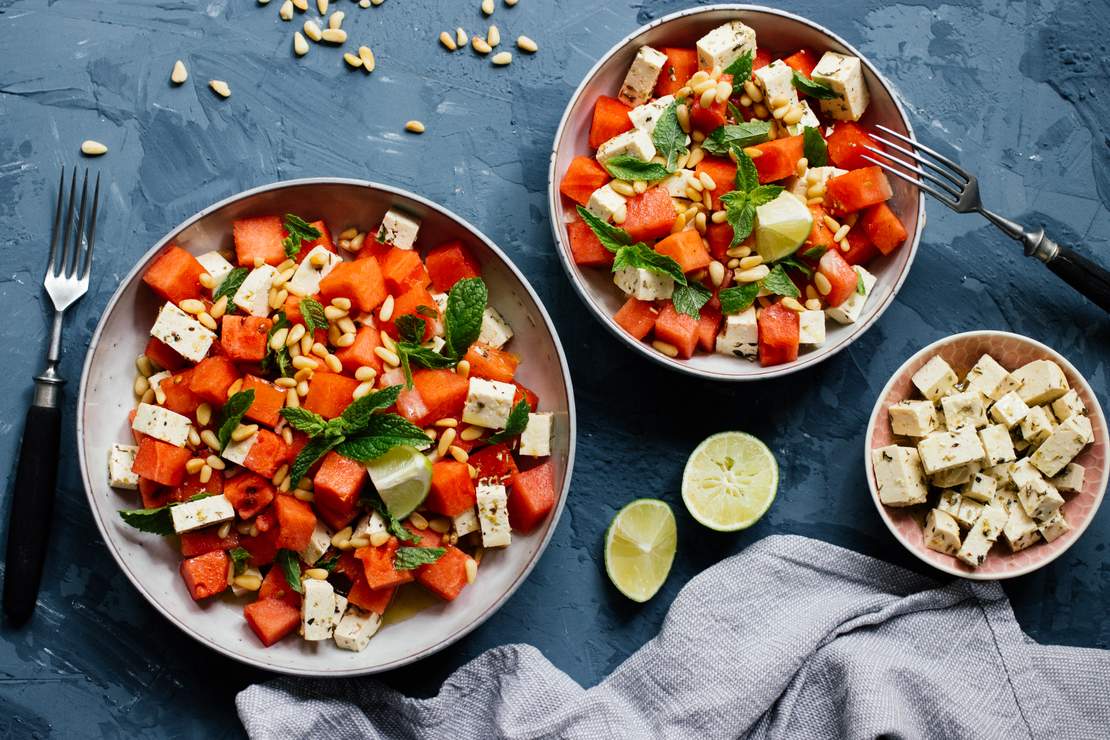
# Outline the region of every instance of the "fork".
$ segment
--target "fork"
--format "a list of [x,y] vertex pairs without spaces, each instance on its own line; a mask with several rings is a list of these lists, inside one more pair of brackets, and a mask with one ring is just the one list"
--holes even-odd
[[61,337],[65,310],[87,292],[95,238],[100,182],[97,174],[90,210],[88,206],[89,171],[85,171],[78,203],[77,169],[72,174],[67,205],[65,195],[65,168],[60,178],[44,287],[52,301],[55,311],[44,371],[36,377],[32,403],[26,417],[10,510],[3,593],[3,609],[13,627],[24,624],[34,610],[44,561],[55,491],[59,453],[62,389],[65,380],[57,372],[61,349]]
[[865,149],[902,169],[868,155],[861,157],[923,191],[958,213],[978,212],[1010,237],[1023,244],[1025,255],[1038,259],[1073,288],[1106,311],[1110,312],[1110,271],[1068,248],[1060,245],[1048,237],[1042,227],[1030,230],[983,207],[980,197],[977,178],[953,161],[930,148],[884,126],[876,124],[875,128],[909,146],[912,150],[870,132],[871,139],[923,166],[919,167],[889,152],[865,145]]

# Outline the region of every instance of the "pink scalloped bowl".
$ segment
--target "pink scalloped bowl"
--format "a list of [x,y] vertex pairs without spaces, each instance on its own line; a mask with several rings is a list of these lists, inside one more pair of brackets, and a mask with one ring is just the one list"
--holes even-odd
[[[897,540],[919,559],[940,570],[955,576],[978,580],[995,580],[1025,575],[1055,560],[1081,536],[1095,515],[1105,492],[1110,474],[1107,458],[1110,447],[1105,416],[1093,391],[1085,379],[1069,361],[1046,345],[1021,335],[997,331],[973,331],[950,336],[925,347],[905,362],[893,376],[879,396],[869,420],[864,453],[868,483],[872,499],[881,517]],[[1004,543],[996,544],[983,566],[974,569],[955,558],[929,549],[924,545],[922,523],[926,507],[895,508],[884,506],[879,500],[870,451],[897,442],[890,428],[888,410],[893,403],[918,396],[910,377],[932,357],[939,354],[962,377],[983,353],[988,353],[1009,370],[1039,359],[1053,360],[1062,368],[1070,384],[1087,407],[1095,439],[1074,461],[1087,468],[1082,490],[1068,496],[1063,510],[1072,529],[1051,543],[1042,542],[1017,553],[1011,553]]]

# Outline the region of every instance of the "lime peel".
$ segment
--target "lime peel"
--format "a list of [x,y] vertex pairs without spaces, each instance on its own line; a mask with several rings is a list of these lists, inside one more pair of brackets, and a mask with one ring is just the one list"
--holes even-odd
[[779,473],[778,466],[773,454],[762,441],[751,435],[741,432],[723,432],[711,436],[702,442],[690,455],[683,474],[682,493],[683,500],[694,519],[705,526],[717,531],[735,531],[749,527],[761,518],[776,497]]

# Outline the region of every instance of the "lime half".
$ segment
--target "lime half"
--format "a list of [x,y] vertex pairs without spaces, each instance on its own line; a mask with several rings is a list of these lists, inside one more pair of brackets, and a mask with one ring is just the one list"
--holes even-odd
[[689,457],[683,474],[682,487],[683,500],[692,516],[703,525],[718,531],[734,531],[750,527],[765,513],[775,498],[778,482],[778,466],[773,454],[767,446],[754,436],[740,432],[723,432],[705,439]]
[[628,504],[617,513],[607,531],[605,546],[605,563],[608,576],[618,590],[633,601],[644,602],[656,594],[666,580],[676,552],[677,533],[674,515],[667,503],[656,499],[638,499]]
[[365,464],[371,480],[391,515],[399,519],[409,516],[424,500],[430,489],[432,473],[432,462],[422,453],[411,446],[399,446],[392,449],[384,455]]
[[805,241],[811,232],[813,217],[806,204],[789,191],[783,191],[773,200],[755,209],[756,216],[754,228],[757,253],[767,262],[776,261],[794,253]]

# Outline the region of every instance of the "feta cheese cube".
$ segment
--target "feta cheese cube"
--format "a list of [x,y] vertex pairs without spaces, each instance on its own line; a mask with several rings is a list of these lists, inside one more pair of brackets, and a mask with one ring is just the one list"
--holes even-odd
[[234,508],[225,495],[221,494],[173,505],[169,509],[175,532],[179,534],[232,520],[235,516]]
[[716,352],[737,357],[756,358],[758,351],[758,331],[756,309],[752,306],[738,314],[733,314],[725,316],[721,332],[716,339]]
[[929,481],[933,486],[940,488],[950,488],[962,485],[969,482],[981,469],[981,465],[977,462],[962,465],[935,473],[930,476]]
[[734,61],[744,54],[750,53],[754,59],[757,48],[755,31],[740,21],[732,21],[714,29],[699,39],[696,44],[699,68],[708,72],[716,67],[724,70]]
[[955,555],[960,547],[960,532],[958,523],[952,516],[938,509],[932,509],[927,516],[924,531],[924,545],[930,549],[949,555]]
[[975,430],[971,428],[966,428],[953,432],[933,432],[918,442],[917,447],[925,472],[931,475],[937,472],[954,468],[973,462],[979,462],[984,456],[982,445]]
[[[311,296],[319,292],[320,283],[335,267],[343,261],[341,257],[322,246],[316,246],[309,252],[298,266],[293,276],[285,285],[290,294],[298,296]],[[313,260],[321,262],[318,267]]]
[[806,100],[802,100],[798,103],[803,110],[802,116],[797,123],[785,125],[791,136],[799,135],[803,133],[805,128],[814,128],[820,130],[821,125],[820,121]]
[[529,413],[527,425],[520,437],[519,454],[524,456],[541,457],[550,455],[550,442],[552,434],[552,427],[553,415],[547,411],[539,413]]
[[1031,485],[1036,481],[1043,478],[1039,470],[1034,467],[1027,458],[1018,461],[1009,466],[1009,477],[1014,487],[1018,489]]
[[389,209],[384,216],[376,237],[379,242],[389,244],[400,249],[409,250],[414,248],[421,221],[416,218],[396,209]]
[[487,306],[483,314],[480,333],[477,341],[495,348],[502,348],[513,336],[513,330],[497,310],[491,306]]
[[193,427],[189,418],[165,408],[155,405],[144,403],[139,403],[132,425],[133,430],[178,447],[183,447],[187,440],[189,432]]
[[336,592],[335,599],[335,610],[332,617],[332,625],[331,629],[333,635],[335,627],[339,624],[347,609],[349,603],[346,597]]
[[823,83],[837,93],[837,97],[820,101],[821,110],[835,119],[857,121],[862,117],[869,103],[869,92],[863,75],[861,60],[857,57],[839,54],[831,51],[824,54],[813,71],[811,77],[815,82]]
[[954,393],[941,398],[941,405],[945,418],[947,430],[954,431],[964,427],[970,427],[976,429],[987,425],[986,411],[980,394],[976,391],[969,391],[961,393]]
[[[1086,446],[1091,428],[1089,418],[1081,415],[1072,415],[1055,429],[1030,457],[1030,462],[1048,477],[1056,476]],[[1037,407],[1038,411],[1043,407]]]
[[981,516],[984,504],[962,495],[955,491],[949,490],[943,492],[938,502],[937,508],[953,517],[962,528],[970,528]]
[[507,508],[507,494],[504,485],[485,482],[480,482],[477,486],[476,492],[477,506],[477,514],[480,525],[483,547],[499,547],[508,546],[511,541],[511,531]]
[[683,199],[689,200],[689,195],[687,191],[692,179],[696,179],[696,175],[693,170],[685,169],[680,169],[660,182],[660,186],[664,188],[672,198]]
[[364,611],[356,607],[350,606],[347,611],[334,629],[333,637],[338,648],[356,652],[362,651],[379,628],[382,621],[381,616],[373,612]]
[[776,98],[781,98],[791,105],[799,103],[799,97],[793,83],[793,69],[781,60],[776,60],[771,63],[754,71],[753,76],[757,85],[763,92],[765,99],[770,100]]
[[138,475],[132,472],[134,461],[139,447],[132,445],[127,445],[115,443],[109,450],[108,463],[109,483],[110,487],[132,490],[138,489]]
[[889,406],[888,411],[892,430],[895,435],[918,437],[923,437],[936,430],[937,420],[935,407],[930,401],[912,400],[904,400]]
[[880,501],[887,506],[908,506],[925,503],[928,493],[918,453],[914,448],[891,445],[886,447],[872,450],[872,460]]
[[933,357],[913,375],[911,379],[914,386],[929,400],[935,402],[944,396],[952,392],[958,379],[957,375],[943,358],[938,355]]
[[1071,530],[1071,526],[1067,521],[1062,511],[1058,510],[1050,517],[1040,524],[1039,531],[1043,538],[1048,542],[1052,542],[1067,532]]
[[218,251],[210,251],[200,255],[196,258],[201,265],[205,270],[215,281],[214,292],[234,268],[231,263],[226,260]]
[[151,336],[168,345],[184,358],[194,362],[199,362],[205,358],[209,349],[216,338],[216,334],[205,327],[172,303],[167,302],[160,310],[157,318],[150,331]]
[[310,566],[314,565],[324,554],[330,547],[332,534],[325,524],[318,519],[311,535],[307,546],[301,553],[301,557],[304,562]]
[[172,373],[168,371],[161,371],[152,375],[147,379],[149,387],[154,391],[156,401],[159,405],[163,405],[166,400],[166,394],[162,387],[162,383],[173,378]]
[[645,129],[633,129],[622,133],[601,144],[598,148],[595,156],[598,162],[603,164],[610,159],[620,155],[628,155],[646,162],[651,160],[656,154],[656,149],[651,135]]
[[307,578],[302,580],[302,586],[304,591],[301,610],[302,622],[302,636],[307,641],[319,641],[329,639],[332,635],[335,627],[334,620],[336,609],[336,595],[331,584],[325,580]]
[[984,472],[976,472],[966,484],[963,493],[964,497],[985,503],[989,503],[993,501],[997,490],[997,480]]
[[1009,518],[1009,514],[1003,508],[989,505],[984,508],[979,519],[969,530],[957,554],[958,559],[973,567],[978,567],[984,562],[991,547],[1001,533]]
[[667,95],[636,107],[627,113],[635,129],[645,129],[649,135],[653,133],[660,117],[675,100],[674,95]]
[[1017,493],[1018,499],[1026,513],[1034,519],[1041,521],[1045,520],[1064,504],[1064,499],[1052,485],[1042,478],[1038,478],[1026,485],[1019,487]]
[[273,266],[265,264],[252,270],[246,277],[232,299],[232,303],[249,315],[257,317],[265,317],[269,315],[269,293],[273,280],[279,275]]
[[826,338],[826,318],[824,312],[820,310],[806,310],[799,313],[799,343],[803,346],[817,347],[822,345]]
[[1085,475],[1085,468],[1077,463],[1070,463],[1058,474],[1049,481],[1059,491],[1072,493],[1080,491],[1083,486]]
[[1033,406],[1051,402],[1063,396],[1070,389],[1067,380],[1062,370],[1056,363],[1049,360],[1036,360],[1019,368],[1012,373],[1015,380],[1019,381],[1021,385],[1016,392],[1028,405]]
[[469,380],[469,389],[462,416],[463,422],[492,429],[504,429],[511,411],[516,388],[513,384],[472,377]]
[[991,400],[998,400],[1010,392],[1015,390],[1020,386],[1020,382],[1014,379],[1007,370],[988,354],[984,354],[977,361],[973,367],[969,370],[965,379],[970,390],[976,391]]
[[377,533],[387,531],[386,525],[384,519],[378,512],[374,511],[362,517],[358,522],[352,532],[351,538],[368,538]]
[[644,45],[639,49],[626,75],[621,88],[618,94],[618,98],[628,105],[633,107],[641,105],[651,97],[660,73],[667,61],[667,56],[649,46]]
[[1052,434],[1053,424],[1044,407],[1034,406],[1020,423],[1021,438],[1034,447],[1044,442]]
[[1016,392],[1012,391],[1005,394],[990,407],[990,417],[1010,430],[1018,425],[1029,413],[1029,407]]
[[224,459],[238,465],[244,465],[245,461],[258,438],[257,432],[246,438],[240,441],[231,440],[220,455]]
[[863,267],[857,265],[853,267],[858,275],[863,288],[863,292],[855,291],[840,305],[827,308],[826,312],[829,317],[841,324],[852,324],[858,320],[876,282],[876,278]]
[[453,526],[456,536],[460,538],[468,534],[479,531],[480,527],[477,516],[476,508],[472,507],[453,517]]
[[978,431],[985,454],[985,462],[989,467],[1016,460],[1016,455],[1010,435],[1005,426],[1001,424],[992,424]]
[[626,198],[615,191],[609,183],[593,191],[588,201],[586,208],[591,214],[605,221],[611,220],[614,214],[620,210],[626,208]]
[[613,273],[614,283],[627,295],[644,301],[663,300],[671,298],[674,290],[674,280],[670,276],[657,273],[643,268],[625,267]]
[[1003,529],[1003,537],[1013,553],[1027,548],[1041,540],[1037,523],[1027,515],[1021,506],[1014,506],[1009,509],[1009,517]]
[[1067,391],[1064,395],[1052,402],[1051,408],[1056,418],[1062,422],[1074,415],[1086,415],[1087,410],[1085,406],[1075,390],[1072,389]]

